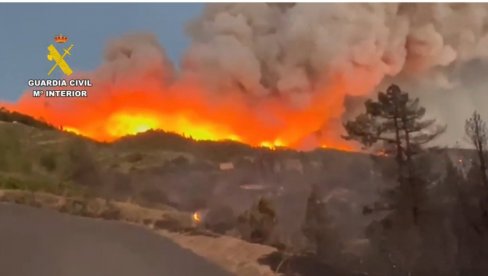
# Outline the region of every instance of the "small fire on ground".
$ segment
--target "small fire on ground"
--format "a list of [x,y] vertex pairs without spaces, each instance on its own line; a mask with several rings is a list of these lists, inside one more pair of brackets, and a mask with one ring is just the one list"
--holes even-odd
[[192,215],[192,219],[193,223],[198,224],[200,224],[202,221],[201,213],[198,211],[194,212]]

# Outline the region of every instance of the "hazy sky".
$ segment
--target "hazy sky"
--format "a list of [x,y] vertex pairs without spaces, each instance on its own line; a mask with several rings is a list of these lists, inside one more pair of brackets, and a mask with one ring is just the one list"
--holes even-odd
[[[189,40],[184,31],[185,23],[200,13],[203,8],[203,4],[171,4],[165,3],[143,4],[31,4],[0,4],[0,100],[15,101],[27,87],[27,80],[34,78],[47,78],[47,73],[52,65],[46,58],[48,45],[52,43],[54,35],[61,33],[68,36],[71,42],[75,45],[72,51],[72,56],[65,58],[73,70],[91,70],[97,67],[101,62],[103,50],[107,40],[131,32],[144,31],[156,34],[172,60],[177,63],[188,44]],[[51,77],[60,78],[59,70],[55,70]],[[58,50],[62,51],[60,46],[56,45]]]

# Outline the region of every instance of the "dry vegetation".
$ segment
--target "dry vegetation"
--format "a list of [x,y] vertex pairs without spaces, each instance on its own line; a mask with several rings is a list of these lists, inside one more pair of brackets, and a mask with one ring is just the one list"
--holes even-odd
[[[375,117],[366,115],[348,125],[349,138],[359,140],[368,145],[381,138],[397,143],[396,152],[387,145],[375,155],[329,151],[305,153],[282,150],[271,151],[257,150],[235,143],[200,143],[177,136],[154,131],[122,139],[112,144],[102,144],[54,130],[41,130],[19,124],[4,124],[0,126],[0,145],[4,153],[0,158],[0,200],[54,209],[76,215],[124,221],[147,227],[221,266],[236,276],[273,275],[275,271],[291,275],[486,275],[485,243],[487,230],[485,207],[476,202],[486,202],[485,192],[480,184],[479,170],[486,171],[484,166],[478,167],[468,151],[421,148],[422,143],[441,133],[441,129],[430,136],[415,136],[412,129],[401,130],[410,138],[403,141],[401,136],[374,138],[378,133],[363,133],[370,122],[375,127],[377,122],[360,119]],[[200,225],[193,225],[192,213],[201,214]],[[413,121],[414,130],[430,124]],[[457,250],[439,250],[445,243]],[[232,164],[232,170],[222,169],[221,164]],[[416,118],[423,114],[423,109],[415,109]],[[394,156],[397,161],[403,166],[395,166]],[[250,190],[242,187],[259,187]],[[478,151],[483,154],[484,145]]]
[[221,266],[235,275],[242,276],[261,276],[276,275],[269,266],[265,265],[259,264],[259,259],[276,251],[274,247],[251,243],[229,236],[197,234],[187,234],[175,232],[171,232],[166,230],[157,231],[164,236],[168,237],[184,248],[190,249],[195,253]]
[[153,228],[162,228],[174,231],[178,230],[181,231],[191,229],[192,225],[191,214],[179,211],[172,208],[160,209],[152,209],[146,208],[127,202],[117,202],[99,198],[73,197],[69,197],[40,192],[33,192],[21,190],[0,190],[0,202],[4,202],[22,204],[36,207],[53,209],[58,211],[75,215],[97,218],[116,220],[143,225],[149,226]]
[[236,275],[243,276],[266,276],[274,274],[268,266],[259,264],[258,259],[275,251],[272,247],[256,244],[251,244],[236,238],[206,233],[197,229],[193,223],[190,213],[184,212],[168,207],[164,209],[154,209],[146,208],[127,202],[116,202],[98,198],[69,197],[40,192],[33,192],[21,190],[5,190],[0,190],[0,202],[21,204],[35,207],[52,209],[69,214],[102,219],[116,220],[139,225],[147,227],[172,240],[181,246],[190,250]]
[[[258,195],[253,192],[243,192],[239,185],[274,181],[274,173],[268,175],[274,163],[283,160],[305,158],[301,154],[285,150],[273,151],[251,148],[245,145],[234,143],[197,142],[175,135],[153,131],[133,137],[127,137],[111,144],[102,144],[54,129],[43,129],[22,123],[1,123],[0,128],[0,148],[4,153],[0,159],[0,201],[49,208],[76,215],[97,218],[118,220],[145,226],[159,232],[185,247],[238,275],[273,275],[273,268],[257,260],[277,251],[274,247],[256,244],[260,240],[247,239],[240,233],[235,233],[239,238],[224,236],[230,230],[235,231],[237,216],[247,209]],[[209,215],[205,224],[206,231],[192,226],[191,213],[197,210],[217,211],[217,222]],[[281,184],[293,188],[289,191],[294,194],[296,185],[304,177],[300,172],[283,171],[286,181]],[[237,169],[229,171],[219,171],[219,162],[233,162]],[[309,157],[327,164],[319,152]],[[334,160],[334,164],[343,159],[335,157],[331,152],[330,158]],[[211,234],[207,231],[217,232],[222,235]],[[290,200],[283,198],[289,207]],[[222,216],[221,208],[227,211]],[[264,229],[258,224],[259,232]],[[312,169],[308,164],[305,170]],[[249,229],[249,234],[256,232]],[[337,174],[343,175],[339,170]]]

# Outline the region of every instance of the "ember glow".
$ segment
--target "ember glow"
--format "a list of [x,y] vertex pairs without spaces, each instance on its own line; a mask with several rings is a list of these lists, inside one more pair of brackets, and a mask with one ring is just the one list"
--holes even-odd
[[194,212],[192,215],[192,221],[196,224],[200,224],[201,222],[201,216],[199,212],[197,211],[198,212]]

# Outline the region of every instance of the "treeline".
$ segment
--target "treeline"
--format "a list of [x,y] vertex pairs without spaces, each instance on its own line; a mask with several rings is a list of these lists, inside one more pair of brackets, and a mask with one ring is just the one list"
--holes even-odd
[[[334,221],[328,214],[326,204],[318,187],[313,186],[308,200],[301,233],[302,243],[281,240],[274,235],[276,219],[271,203],[264,199],[240,217],[240,223],[251,227],[243,237],[251,241],[276,245],[280,250],[280,260],[274,263],[275,269],[288,275],[297,272],[297,260],[305,256],[316,261],[306,264],[316,270],[301,270],[302,275],[322,275],[333,273],[338,275],[410,275],[414,276],[447,275],[488,275],[488,186],[486,158],[488,139],[488,129],[480,114],[475,111],[470,118],[466,119],[464,135],[474,148],[467,159],[448,150],[433,151],[430,143],[444,133],[446,126],[438,124],[435,119],[425,119],[426,109],[420,105],[419,99],[411,97],[397,85],[392,85],[384,92],[379,92],[376,99],[365,101],[365,111],[352,120],[345,122],[344,127],[347,133],[343,139],[359,142],[369,152],[387,185],[378,192],[378,200],[363,207],[363,215],[372,218],[363,233],[368,246],[359,254],[345,255],[346,246]],[[337,268],[333,272],[328,268]]]
[[[392,187],[381,192],[380,201],[364,208],[364,214],[383,213],[383,218],[375,221],[368,227],[366,235],[371,243],[368,259],[377,265],[371,268],[377,273],[385,275],[488,275],[488,256],[485,252],[488,244],[488,192],[485,157],[488,131],[480,115],[475,111],[465,124],[465,136],[475,148],[476,158],[468,165],[462,157],[454,162],[446,155],[442,161],[439,157],[433,158],[429,151],[429,143],[444,133],[446,126],[440,125],[433,119],[425,119],[426,110],[419,103],[419,99],[413,99],[396,85],[391,85],[386,92],[380,92],[376,100],[369,100],[365,102],[366,111],[354,119],[345,123],[347,135],[343,138],[360,142],[365,148],[374,149],[390,156],[397,166],[388,166],[388,171],[383,174],[392,176]],[[444,174],[439,176],[432,167],[440,163],[445,164]]]
[[209,160],[215,162],[227,162],[240,159],[244,156],[249,156],[263,158],[268,158],[275,156],[295,158],[299,158],[301,154],[293,150],[282,148],[275,150],[262,147],[255,147],[239,142],[230,140],[218,141],[195,140],[190,137],[186,137],[175,133],[167,132],[160,130],[150,130],[145,132],[134,135],[125,136],[115,141],[112,146],[116,148],[123,149],[129,148],[139,150],[155,150],[153,149],[187,152],[203,160]]
[[48,123],[41,120],[36,119],[28,115],[27,115],[13,111],[10,111],[4,108],[5,107],[0,107],[0,121],[9,122],[13,123],[14,122],[15,122],[43,129],[57,129],[56,127]]

